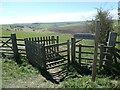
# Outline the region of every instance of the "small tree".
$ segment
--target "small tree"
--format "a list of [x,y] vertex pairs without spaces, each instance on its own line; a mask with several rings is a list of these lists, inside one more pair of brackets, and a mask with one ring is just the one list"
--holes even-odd
[[99,42],[106,42],[106,41],[108,38],[108,33],[111,31],[113,31],[113,21],[111,15],[110,17],[110,12],[108,10],[106,11],[107,10],[97,9],[97,13],[95,17],[95,19],[94,21],[93,19],[90,27],[92,33],[93,32],[94,34],[95,30],[95,20],[100,19],[98,20],[100,20],[100,38]]

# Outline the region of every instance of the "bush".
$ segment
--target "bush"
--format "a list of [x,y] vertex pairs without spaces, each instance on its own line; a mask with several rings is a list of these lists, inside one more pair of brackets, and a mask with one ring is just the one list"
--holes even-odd
[[108,35],[110,31],[113,31],[113,21],[111,15],[110,17],[110,12],[108,10],[104,10],[100,8],[101,9],[97,9],[97,13],[95,17],[95,20],[92,20],[92,22],[90,26],[88,27],[90,27],[92,32],[94,33],[95,31],[95,22],[98,18],[100,21],[100,37],[99,41],[101,42],[105,42],[108,38]]

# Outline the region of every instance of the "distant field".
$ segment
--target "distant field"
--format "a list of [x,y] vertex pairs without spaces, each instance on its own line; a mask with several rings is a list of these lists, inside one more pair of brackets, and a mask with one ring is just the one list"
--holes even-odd
[[12,31],[2,30],[1,36],[2,34],[4,36],[9,35],[13,33],[16,33],[17,37],[18,38],[22,38],[35,37],[49,36],[59,36],[60,40],[60,42],[65,42],[67,40],[71,40],[69,39],[73,36],[70,34],[63,34],[57,33],[46,31],[38,31],[40,32],[34,31],[29,32],[23,31]]
[[2,25],[2,30],[15,31],[29,31],[27,32],[32,31],[47,31],[45,30],[49,31],[63,33],[72,33],[70,34],[79,33],[86,32],[90,32],[88,27],[86,26],[86,22],[82,21],[80,22],[65,22],[51,23],[30,23],[26,24],[28,23],[24,24],[12,24]]
[[84,24],[84,26],[76,25],[77,26],[72,26],[58,27],[54,27],[47,30],[56,32],[65,33],[69,33],[73,34],[78,33],[90,33],[90,30],[88,28],[88,26],[87,28]]

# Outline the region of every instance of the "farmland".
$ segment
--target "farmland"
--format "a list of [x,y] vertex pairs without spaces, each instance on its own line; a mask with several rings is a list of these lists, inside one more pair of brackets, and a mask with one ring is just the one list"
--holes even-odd
[[[55,84],[45,79],[37,69],[32,67],[31,65],[27,63],[26,58],[22,58],[23,62],[24,60],[23,64],[19,65],[12,59],[5,58],[1,60],[2,66],[2,87],[5,88],[120,88],[120,78],[119,76],[109,75],[99,73],[97,76],[96,82],[91,82],[91,77],[90,73],[89,75],[83,74],[85,75],[80,75],[71,65],[70,69],[70,72],[69,72],[67,77],[65,77],[64,81],[59,84]],[[37,28],[38,26],[34,26],[39,24],[37,23],[31,25],[26,24],[22,30],[17,28],[15,31],[16,26],[14,29],[8,28],[8,30],[5,30],[6,27],[2,27],[5,29],[3,29],[1,34],[4,35],[9,35],[12,33],[16,33],[17,37],[20,38],[34,37],[49,36],[59,36],[60,38],[60,42],[64,42],[71,39],[73,33],[79,32],[79,22],[75,23],[69,23],[49,24],[41,24],[41,27]],[[93,44],[93,42],[89,41],[84,41],[80,43],[89,44]],[[73,31],[75,27],[76,28],[77,28],[75,32]],[[32,29],[31,29],[27,27],[31,26]],[[68,30],[71,28],[71,31]],[[86,31],[84,32],[88,32],[90,31]],[[119,66],[116,68],[120,68]],[[24,25],[23,23],[22,27]],[[9,26],[10,25],[6,26],[9,27]],[[84,31],[83,29],[82,33]],[[35,28],[33,27],[37,27]],[[56,27],[58,28],[55,28]]]

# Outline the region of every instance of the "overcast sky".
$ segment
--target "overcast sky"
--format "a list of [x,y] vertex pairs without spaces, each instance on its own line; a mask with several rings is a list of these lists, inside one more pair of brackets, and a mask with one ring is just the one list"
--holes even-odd
[[113,19],[117,19],[118,16],[117,15],[118,2],[5,2],[5,1],[0,3],[0,24],[4,24],[19,23],[26,23],[43,22],[59,22],[76,21],[82,21],[89,20],[93,19],[96,13],[96,8],[100,8],[101,7],[105,10],[109,10],[113,18]]

